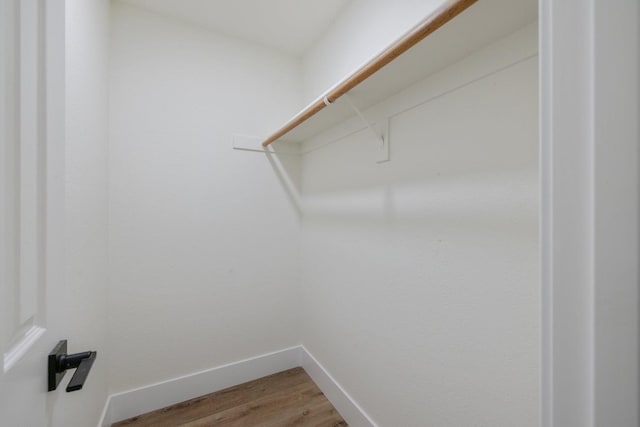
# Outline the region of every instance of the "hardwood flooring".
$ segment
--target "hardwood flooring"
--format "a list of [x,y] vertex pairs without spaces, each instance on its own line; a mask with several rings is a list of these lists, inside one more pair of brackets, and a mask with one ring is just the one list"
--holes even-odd
[[112,427],[247,427],[255,426],[268,427],[303,426],[316,427],[343,427],[347,424],[303,369],[298,367],[180,403],[113,424]]

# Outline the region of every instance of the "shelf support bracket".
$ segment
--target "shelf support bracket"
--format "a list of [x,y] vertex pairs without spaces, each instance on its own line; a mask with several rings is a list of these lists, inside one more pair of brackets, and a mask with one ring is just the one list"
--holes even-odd
[[[377,132],[372,123],[369,122],[357,106],[352,101],[348,94],[343,95],[343,97],[361,120],[375,136],[376,141],[378,144],[378,151],[376,161],[378,163],[386,162],[390,160],[389,137],[389,126],[388,119],[385,120],[382,135]],[[325,96],[325,104],[327,100]]]

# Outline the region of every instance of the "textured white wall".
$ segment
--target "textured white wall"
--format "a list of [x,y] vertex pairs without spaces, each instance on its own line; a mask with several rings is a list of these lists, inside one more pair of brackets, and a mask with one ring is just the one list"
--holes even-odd
[[[536,45],[535,24],[504,42],[448,68],[365,113],[375,122],[377,112],[395,111],[390,123],[391,162],[375,164],[372,136],[365,130],[304,155],[302,166],[302,191],[305,210],[302,224],[303,326],[303,343],[380,426],[538,426],[539,322],[537,57],[533,56],[502,69],[515,52],[526,52]],[[480,79],[493,60],[496,72]],[[418,98],[429,101],[416,106]]]
[[[299,344],[298,214],[273,169],[270,159],[262,154],[231,150],[231,134],[263,135],[269,132],[300,106],[301,78],[299,61],[266,48],[215,35],[209,31],[116,2],[113,6],[110,129],[110,261],[111,280],[109,305],[111,358],[110,379],[113,393]],[[288,167],[294,172],[300,160],[290,156]]]
[[65,153],[65,282],[68,298],[63,309],[65,322],[61,339],[68,338],[71,352],[98,350],[98,356],[83,391],[74,393],[58,392],[52,416],[54,426],[90,426],[96,424],[106,399],[108,387],[107,383],[108,349],[106,345],[107,335],[107,295],[108,273],[107,251],[108,203],[107,167],[108,103],[107,79],[108,73],[109,0],[66,0],[66,130]]

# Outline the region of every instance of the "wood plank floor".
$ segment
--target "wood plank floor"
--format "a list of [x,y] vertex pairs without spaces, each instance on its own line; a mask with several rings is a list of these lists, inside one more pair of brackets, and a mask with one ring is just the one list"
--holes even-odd
[[318,427],[343,427],[347,424],[303,369],[298,367],[210,394],[196,398],[113,424],[112,427],[149,427],[153,426],[182,427],[248,427],[252,426],[269,427],[301,426]]

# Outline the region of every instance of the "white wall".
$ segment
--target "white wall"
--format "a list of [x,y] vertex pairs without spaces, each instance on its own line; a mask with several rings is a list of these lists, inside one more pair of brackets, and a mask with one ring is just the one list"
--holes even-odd
[[428,16],[442,4],[443,0],[351,0],[324,34],[303,56],[304,98],[306,102],[311,102],[345,76],[373,57]]
[[[231,134],[265,135],[301,106],[300,61],[263,47],[245,43],[117,2],[112,5],[112,45],[110,131],[110,267],[111,277],[109,306],[111,359],[109,384],[113,393],[299,344],[298,214],[267,157],[261,154],[231,150]],[[295,170],[300,160],[291,156],[288,168]]]
[[[431,77],[364,113],[374,122],[393,111],[390,123],[391,162],[375,164],[375,143],[366,130],[305,154],[302,163],[302,190],[304,213],[302,224],[303,343],[380,426],[538,426],[539,325],[538,187],[537,36],[535,24]],[[307,148],[321,146],[322,135],[306,143]],[[346,34],[331,35],[346,41]],[[326,135],[340,133],[335,128]]]
[[69,352],[98,350],[98,357],[82,391],[72,393],[58,392],[52,417],[54,426],[89,426],[97,423],[107,395],[107,362],[108,358],[106,305],[108,276],[107,249],[107,174],[108,95],[107,90],[108,60],[109,0],[66,0],[66,130],[65,153],[65,280],[67,299],[64,309],[65,324],[62,330],[65,335],[57,339],[69,339]]

